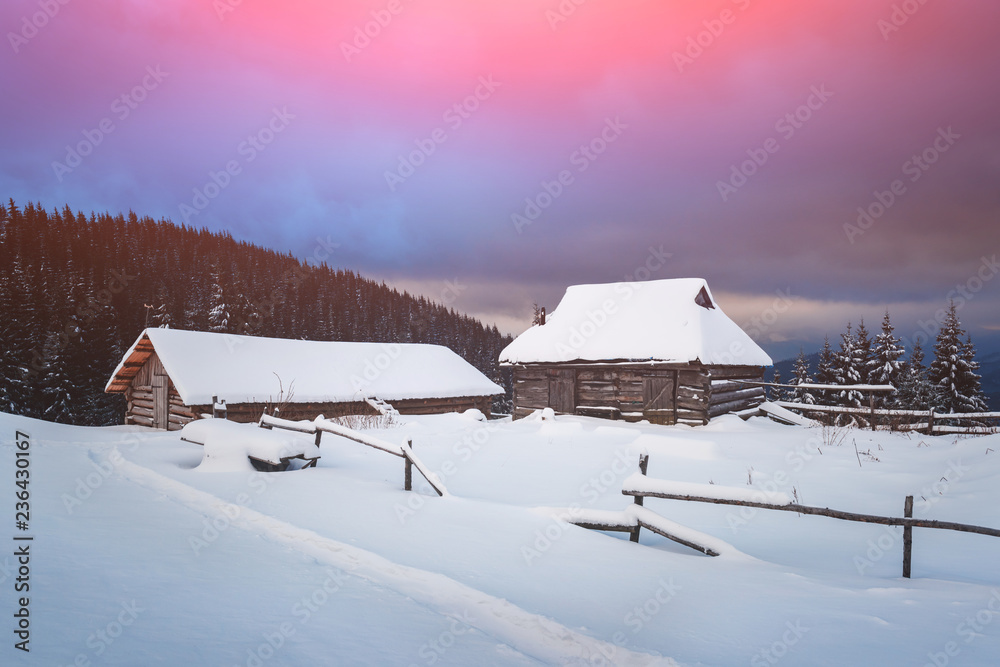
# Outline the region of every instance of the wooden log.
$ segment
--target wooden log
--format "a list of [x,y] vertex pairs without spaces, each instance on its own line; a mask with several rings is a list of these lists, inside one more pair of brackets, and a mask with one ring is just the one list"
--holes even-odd
[[677,404],[678,408],[698,412],[705,412],[709,406],[709,402],[706,400],[700,400],[684,397],[678,397],[676,405]]
[[153,409],[154,405],[152,400],[133,399],[130,404],[133,406],[151,409]]
[[748,386],[735,382],[714,380],[712,384],[712,391],[713,395],[717,394],[746,389]]
[[693,542],[675,535],[641,519],[637,519],[638,526],[645,528],[666,538],[693,549],[702,553],[708,556],[719,556],[720,554],[712,548],[699,544]]
[[144,400],[153,401],[153,395],[151,391],[148,392],[144,391],[134,391],[130,393],[133,400]]
[[130,420],[136,425],[152,427],[153,426],[153,422],[152,418],[138,415],[130,415]]
[[169,408],[169,413],[172,415],[176,415],[186,417],[193,419],[197,418],[198,415],[189,409],[185,407],[180,407],[172,405]]
[[177,423],[183,425],[194,421],[194,417],[186,417],[173,414],[168,415],[168,423]]
[[[838,519],[864,523],[918,527],[951,530],[1000,537],[1000,529],[959,523],[925,519],[888,517],[864,514],[796,504],[787,504],[783,505],[746,501],[654,492],[643,492],[643,496],[705,503],[752,507],[805,514],[825,516]],[[634,495],[623,490],[623,495]]]
[[731,412],[736,412],[755,407],[763,402],[763,397],[757,397],[711,405],[708,412],[710,419]]
[[154,416],[154,409],[134,406],[130,412],[134,415],[136,415],[150,418],[151,420]]
[[764,397],[765,393],[763,388],[753,388],[749,389],[745,388],[734,391],[720,392],[716,392],[713,387],[711,398],[711,404],[725,403],[739,400],[747,398]]
[[134,392],[148,392],[151,396],[152,390],[152,385],[139,385],[131,387]]

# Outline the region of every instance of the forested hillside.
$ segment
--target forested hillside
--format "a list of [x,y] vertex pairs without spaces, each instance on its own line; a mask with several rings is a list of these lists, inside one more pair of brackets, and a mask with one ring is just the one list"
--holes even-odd
[[436,343],[448,346],[509,391],[509,377],[502,377],[496,359],[511,337],[440,304],[399,291],[346,270],[304,263],[292,256],[236,241],[231,236],[136,216],[74,213],[69,207],[48,213],[39,204],[19,207],[11,200],[0,212],[0,411],[80,425],[120,424],[124,413],[120,397],[103,394],[104,385],[124,352],[146,325],[301,339]]

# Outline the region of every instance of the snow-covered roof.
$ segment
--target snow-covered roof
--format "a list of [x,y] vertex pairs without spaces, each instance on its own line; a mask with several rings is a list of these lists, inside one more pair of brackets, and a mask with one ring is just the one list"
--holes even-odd
[[666,363],[685,363],[698,361],[707,365],[771,366],[773,361],[748,335],[718,307],[705,280],[696,278],[569,286],[557,308],[547,317],[544,325],[535,325],[520,335],[500,353],[500,362],[507,364],[568,362],[573,361],[650,361]]
[[451,350],[440,345],[312,341],[280,339],[217,333],[154,328],[144,331],[124,356],[105,388],[110,393],[123,392],[154,350],[186,405],[207,405],[215,395],[229,403],[262,402],[278,399],[282,386],[286,394],[292,386],[292,403],[361,401],[366,395],[388,400],[489,396],[503,393],[503,389]]

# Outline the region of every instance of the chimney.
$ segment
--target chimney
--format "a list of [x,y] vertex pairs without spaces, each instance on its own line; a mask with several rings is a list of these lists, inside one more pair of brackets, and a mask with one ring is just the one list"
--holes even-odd
[[540,313],[540,325],[545,325],[546,321],[546,309],[542,306]]

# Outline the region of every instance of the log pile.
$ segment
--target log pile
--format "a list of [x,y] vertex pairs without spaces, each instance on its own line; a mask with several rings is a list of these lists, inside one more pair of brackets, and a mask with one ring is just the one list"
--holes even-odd
[[765,400],[765,391],[763,387],[757,387],[735,382],[717,382],[712,384],[708,413],[709,417],[713,418],[731,412],[735,412],[752,408],[757,406]]

